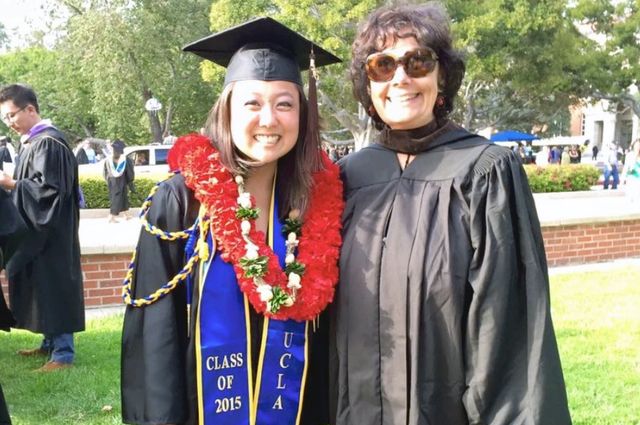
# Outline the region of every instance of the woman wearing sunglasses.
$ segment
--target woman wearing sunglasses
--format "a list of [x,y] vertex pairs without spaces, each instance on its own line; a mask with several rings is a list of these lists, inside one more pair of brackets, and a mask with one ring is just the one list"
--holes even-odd
[[497,146],[455,124],[448,118],[465,71],[461,55],[453,49],[448,16],[437,2],[419,6],[400,6],[375,10],[362,26],[353,45],[351,73],[355,94],[381,132],[376,143],[340,161],[346,200],[340,267],[340,282],[334,308],[335,320],[333,404],[336,425],[401,424],[405,425],[528,424],[570,424],[565,388],[550,313],[547,268],[540,226],[526,176],[517,157],[508,149]]

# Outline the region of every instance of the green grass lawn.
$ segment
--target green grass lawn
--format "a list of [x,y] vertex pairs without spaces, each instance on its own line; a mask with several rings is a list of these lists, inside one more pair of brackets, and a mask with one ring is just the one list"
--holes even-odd
[[[615,270],[555,275],[551,278],[554,321],[564,369],[574,425],[640,425],[640,269],[636,267],[621,267]],[[119,367],[121,316],[90,320],[87,331],[76,336],[78,355],[74,369],[46,374],[38,374],[31,371],[42,364],[42,360],[18,358],[14,353],[20,348],[35,347],[39,342],[39,336],[24,332],[0,333],[0,378],[15,425],[59,425],[76,424],[91,425],[120,424]]]
[[119,388],[121,316],[114,316],[107,318],[90,320],[87,324],[87,331],[76,335],[76,349],[78,353],[75,366],[71,369],[47,373],[36,373],[32,371],[44,363],[43,358],[21,358],[15,354],[18,349],[36,347],[42,339],[37,335],[22,331],[13,331],[9,334],[0,331],[0,379],[14,425],[96,425],[121,424],[120,403],[120,392]]
[[640,270],[636,267],[622,267],[604,272],[575,273],[552,276],[552,310],[563,366],[574,425],[640,425]]

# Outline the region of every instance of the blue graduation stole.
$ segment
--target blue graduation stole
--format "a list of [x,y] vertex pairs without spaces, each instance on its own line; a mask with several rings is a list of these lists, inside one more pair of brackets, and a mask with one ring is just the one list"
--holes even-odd
[[[252,382],[251,333],[249,314],[251,306],[246,296],[240,291],[233,267],[221,259],[220,253],[216,252],[215,256],[202,266],[200,272],[200,296],[195,328],[199,421],[199,425],[296,425],[300,423],[308,359],[307,322],[281,321],[265,318],[256,382]],[[277,207],[274,193],[270,210],[269,244],[277,255],[283,268],[286,251],[285,238],[281,231],[282,225],[277,216]],[[213,245],[209,236],[210,250]]]

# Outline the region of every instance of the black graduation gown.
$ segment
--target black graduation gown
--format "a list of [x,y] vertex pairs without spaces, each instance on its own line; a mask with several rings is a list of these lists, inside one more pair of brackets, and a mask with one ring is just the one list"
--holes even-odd
[[6,404],[6,403],[2,389],[1,385],[0,387],[0,425],[11,425],[11,422]]
[[17,322],[16,327],[48,335],[84,331],[84,303],[78,232],[79,218],[78,195],[78,169],[75,158],[63,135],[52,127],[37,135],[21,148],[18,165],[14,175],[17,181],[13,194],[14,202],[28,227],[26,236],[6,266],[9,283],[10,303]]
[[135,174],[133,161],[129,158],[126,158],[126,163],[124,172],[120,176],[115,177],[110,174],[108,161],[112,160],[108,157],[105,161],[104,166],[103,175],[107,183],[110,203],[110,214],[117,215],[121,212],[129,210],[128,190],[134,191],[134,184]]
[[6,146],[0,146],[0,170],[3,170],[4,164],[4,162],[8,162],[11,163],[12,161],[11,156],[9,150]]
[[559,425],[570,424],[565,388],[550,314],[548,274],[542,237],[534,203],[521,163],[510,150],[496,146],[457,127],[433,140],[426,151],[419,153],[403,172],[394,151],[376,144],[346,157],[341,164],[346,200],[340,267],[341,278],[333,308],[336,328],[332,360],[334,425],[454,425],[473,424],[512,425],[516,424]]
[[87,155],[84,149],[83,148],[79,148],[76,153],[76,160],[79,166],[80,165],[89,164],[89,160]]
[[[25,224],[12,201],[9,193],[0,188],[0,270],[4,269],[5,262],[11,257],[16,247],[20,242],[25,230]],[[15,325],[15,320],[7,306],[5,300],[4,295],[0,288],[0,330],[9,331],[11,327]]]
[[[198,423],[196,383],[195,340],[188,335],[193,335],[198,295],[198,284],[194,283],[191,328],[188,333],[185,285],[180,285],[169,295],[150,306],[135,308],[128,306],[125,313],[122,342],[121,392],[123,422],[133,424],[183,424],[194,425]],[[132,293],[133,298],[149,295],[173,277],[184,265],[184,242],[165,242],[142,230],[137,249],[137,265]],[[328,320],[320,319],[320,329],[311,335],[310,355],[301,423],[305,425],[326,425],[328,421]],[[148,216],[149,221],[164,230],[175,231],[189,228],[196,219],[199,205],[191,190],[187,188],[181,175],[176,175],[161,186],[155,195]],[[261,324],[260,316],[252,311],[251,318],[253,360],[258,358]]]
[[[10,256],[12,252],[11,246],[16,244],[24,231],[24,223],[19,214],[8,193],[0,188],[0,270],[4,269],[4,263]],[[15,320],[12,315],[5,302],[4,295],[0,288],[0,330],[9,331],[11,327],[15,325]],[[1,385],[0,386],[0,425],[8,425],[11,423]]]

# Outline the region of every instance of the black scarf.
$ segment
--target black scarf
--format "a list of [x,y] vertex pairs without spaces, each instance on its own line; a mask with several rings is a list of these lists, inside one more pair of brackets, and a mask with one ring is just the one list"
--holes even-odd
[[432,141],[448,131],[459,129],[459,126],[448,120],[444,120],[439,122],[435,119],[425,125],[416,129],[406,130],[393,130],[386,126],[382,131],[379,138],[379,144],[399,153],[415,155],[428,149]]

